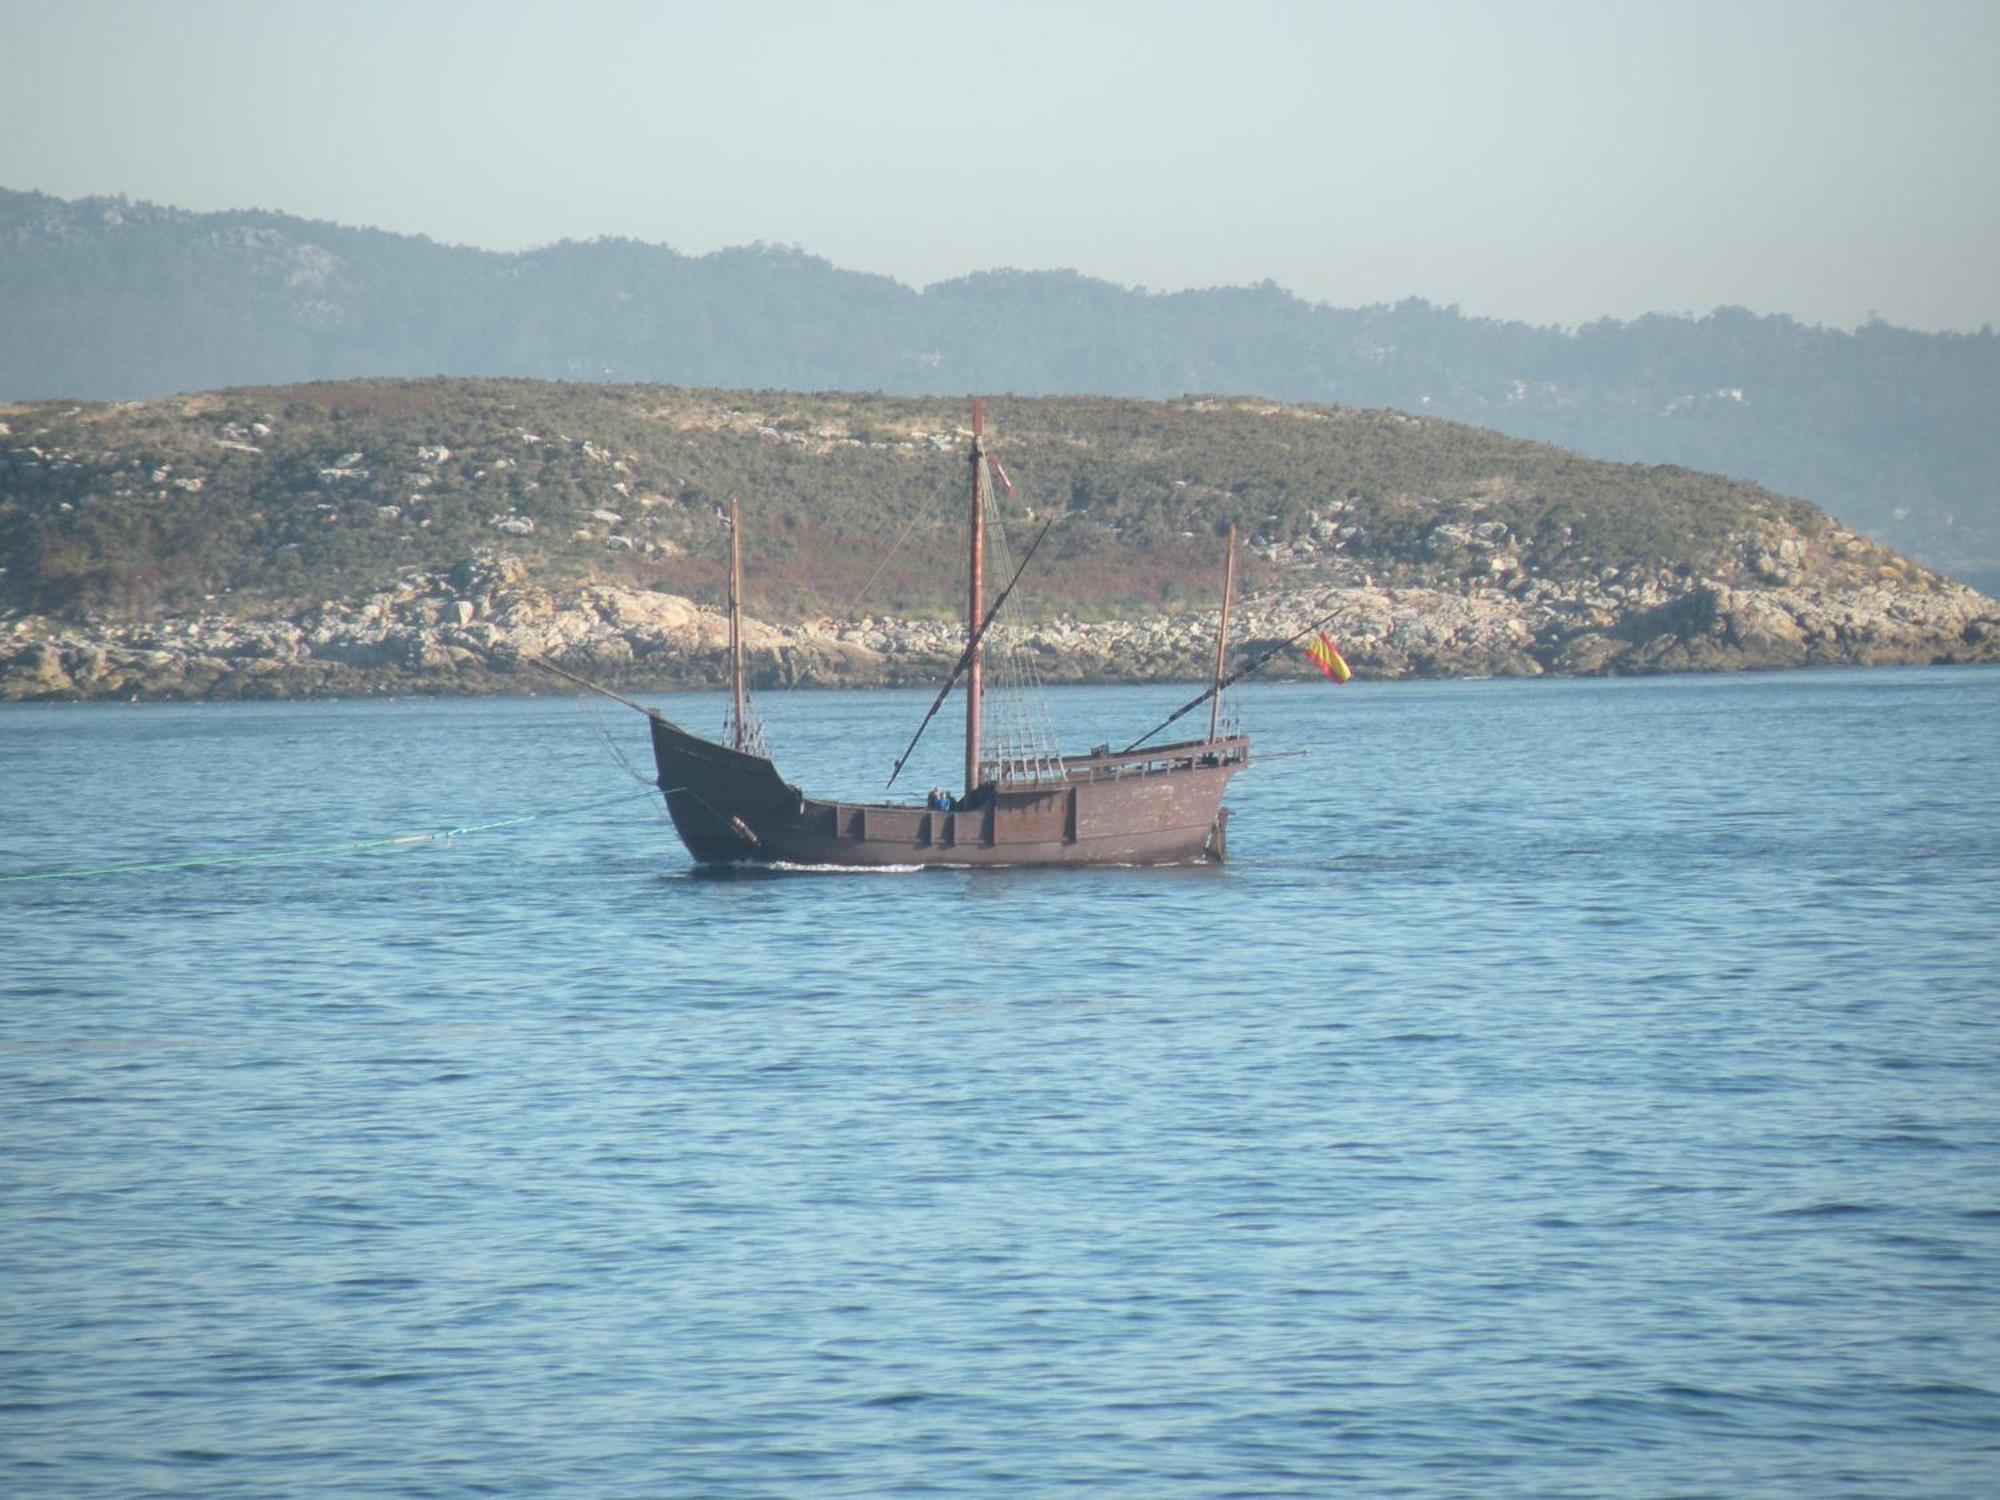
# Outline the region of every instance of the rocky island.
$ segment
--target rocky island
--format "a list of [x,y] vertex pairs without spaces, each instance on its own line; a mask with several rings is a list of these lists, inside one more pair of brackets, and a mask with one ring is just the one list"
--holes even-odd
[[[0,699],[261,698],[379,693],[516,693],[550,686],[522,658],[543,657],[609,686],[662,689],[717,684],[724,669],[721,569],[727,499],[744,502],[753,679],[764,686],[932,684],[957,656],[957,509],[965,414],[958,402],[437,379],[265,388],[123,404],[33,403],[0,410]],[[1252,648],[1326,614],[1356,672],[1369,676],[1655,672],[2000,660],[2000,605],[1861,536],[1806,502],[1678,467],[1611,465],[1485,431],[1399,413],[1216,398],[1155,402],[1091,399],[995,400],[996,446],[1016,487],[1005,519],[1021,543],[1052,514],[1058,521],[1025,594],[1018,639],[1046,681],[1193,678],[1207,672],[1220,537],[1233,522],[1245,539],[1244,595],[1235,635]]]

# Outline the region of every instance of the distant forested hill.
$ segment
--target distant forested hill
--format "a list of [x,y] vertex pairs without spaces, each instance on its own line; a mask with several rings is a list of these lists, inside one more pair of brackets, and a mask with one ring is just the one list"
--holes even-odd
[[1309,304],[1272,285],[1153,295],[1069,273],[984,272],[917,291],[887,278],[846,271],[794,249],[757,246],[697,257],[614,239],[504,255],[258,211],[196,214],[119,199],[74,200],[0,190],[0,398],[110,398],[365,375],[451,374],[923,395],[986,392],[1155,396],[1218,392],[1428,412],[1618,460],[1669,462],[1733,475],[1814,500],[1897,549],[1993,589],[2000,581],[2000,345],[1994,333],[1924,334],[1872,322],[1850,333],[1727,308],[1699,318],[1660,315],[1565,330],[1470,317],[1420,301],[1353,309]]

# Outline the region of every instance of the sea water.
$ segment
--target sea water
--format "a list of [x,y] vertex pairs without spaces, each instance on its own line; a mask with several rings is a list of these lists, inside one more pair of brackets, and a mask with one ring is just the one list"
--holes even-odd
[[[0,1492],[10,1496],[462,1494],[702,1495],[1975,1495],[2000,1485],[2000,671],[1935,669],[1647,680],[1254,686],[1239,705],[1262,761],[1234,783],[1225,868],[708,876],[694,871],[646,788],[644,723],[617,707],[564,699],[213,706],[21,706],[0,711],[0,874],[142,868],[0,884]],[[777,694],[762,701],[782,770],[817,794],[874,797],[928,694]],[[1066,749],[1131,739],[1181,701],[1174,689],[1098,688],[1052,695]],[[912,798],[953,777],[955,725],[941,721],[905,778]],[[690,727],[713,732],[726,706],[714,694],[655,700]]]

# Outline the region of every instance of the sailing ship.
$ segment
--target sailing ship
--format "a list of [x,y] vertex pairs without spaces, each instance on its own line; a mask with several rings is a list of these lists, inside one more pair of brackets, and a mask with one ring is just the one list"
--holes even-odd
[[965,681],[964,793],[954,798],[933,793],[928,803],[853,802],[809,796],[779,773],[748,707],[744,670],[740,530],[732,502],[728,609],[732,703],[723,743],[698,735],[647,709],[659,787],[676,830],[697,863],[817,866],[1017,866],[1191,863],[1224,859],[1228,811],[1221,803],[1230,779],[1250,763],[1250,739],[1229,729],[1220,716],[1233,582],[1235,529],[1230,531],[1213,686],[1174,717],[1206,701],[1211,705],[1206,737],[1140,748],[1145,738],[1116,753],[1106,744],[1082,755],[1009,753],[982,738],[986,635],[1019,574],[990,606],[986,597],[987,519],[992,496],[982,401],[972,408],[966,644],[958,666],[932,706],[933,714],[961,675]]

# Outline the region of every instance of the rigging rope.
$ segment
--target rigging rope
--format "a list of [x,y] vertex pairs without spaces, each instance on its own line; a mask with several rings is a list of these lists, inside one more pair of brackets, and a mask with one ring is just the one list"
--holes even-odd
[[573,700],[588,712],[593,722],[593,727],[601,743],[626,775],[637,784],[652,789],[656,784],[655,780],[639,773],[611,735],[604,722],[601,705],[595,697],[578,697]]
[[895,557],[926,512],[923,506],[914,507],[900,534],[887,552],[881,558],[867,580],[846,607],[841,620],[852,621],[859,618],[858,612],[861,606],[867,599],[881,575]]
[[[1024,643],[1025,630],[1018,614],[995,632],[992,664],[995,681],[988,697],[996,719],[993,752],[987,757],[996,767],[1036,779],[1060,774],[1060,751],[1039,673]],[[988,543],[1001,571],[1012,572],[1014,565],[998,494],[988,491]]]

